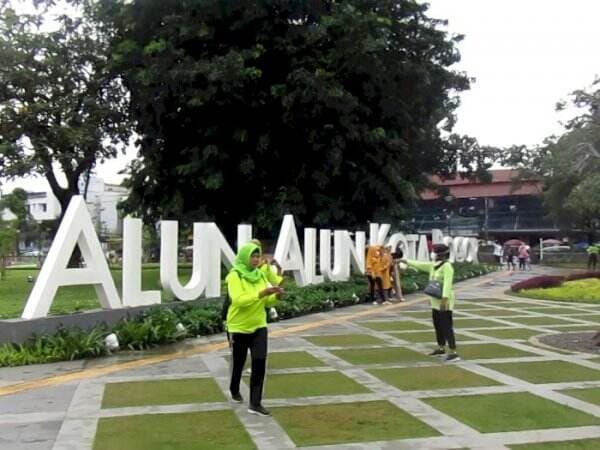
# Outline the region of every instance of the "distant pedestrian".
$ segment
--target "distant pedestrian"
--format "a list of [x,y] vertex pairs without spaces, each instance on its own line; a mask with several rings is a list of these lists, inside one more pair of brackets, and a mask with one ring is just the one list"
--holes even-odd
[[529,257],[529,253],[528,246],[523,243],[519,246],[518,251],[519,269],[525,271],[526,269],[526,262]]
[[[379,305],[383,304],[387,301],[384,292],[383,279],[385,270],[383,256],[383,246],[379,245],[371,245],[367,247],[366,264],[366,273],[369,285],[369,291],[370,301],[375,305]],[[377,290],[377,298],[375,292]]]
[[493,254],[497,266],[502,267],[503,248],[498,241],[495,241],[494,244]]
[[587,266],[589,270],[593,270],[595,271],[597,266],[600,250],[600,243],[595,243],[597,244],[590,244],[586,250],[588,254],[588,259]]

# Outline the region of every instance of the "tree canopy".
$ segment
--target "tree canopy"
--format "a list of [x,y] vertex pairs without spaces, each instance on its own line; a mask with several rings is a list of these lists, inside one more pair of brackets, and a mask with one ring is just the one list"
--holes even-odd
[[[128,96],[121,83],[109,70],[108,37],[104,29],[77,10],[54,15],[53,1],[32,1],[41,8],[30,14],[18,14],[6,0],[0,2],[0,59],[2,63],[0,70],[0,177],[13,178],[26,175],[37,174],[45,177],[64,210],[72,195],[79,193],[78,182],[81,175],[92,169],[98,160],[115,157],[120,144],[126,143],[131,129],[128,119]],[[66,187],[61,182],[61,172],[66,179]],[[54,25],[48,25],[48,17],[53,17]]]
[[449,68],[460,59],[456,46],[460,36],[451,36],[441,28],[443,22],[427,16],[427,6],[412,0],[291,0],[265,0],[254,2],[210,0],[153,0],[118,2],[106,0],[99,3],[98,18],[115,31],[112,57],[131,95],[132,118],[136,121],[141,159],[131,164],[130,195],[126,208],[151,221],[161,218],[177,218],[189,221],[210,219],[229,229],[246,220],[266,231],[278,225],[282,214],[293,213],[302,225],[349,226],[375,220],[400,218],[427,181],[426,174],[448,170],[450,161],[439,128],[450,130],[454,122],[453,112],[458,105],[458,94],[469,87],[468,77]]

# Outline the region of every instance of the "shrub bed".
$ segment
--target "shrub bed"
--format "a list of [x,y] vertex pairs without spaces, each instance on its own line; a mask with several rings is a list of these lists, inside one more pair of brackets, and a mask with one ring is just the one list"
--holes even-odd
[[[157,307],[149,310],[134,319],[122,320],[110,329],[105,326],[98,326],[91,330],[82,330],[77,328],[63,329],[51,336],[35,336],[23,344],[5,344],[0,346],[0,367],[52,362],[102,356],[111,353],[106,348],[104,340],[108,334],[113,333],[117,335],[121,349],[142,350],[165,344],[176,342],[187,337],[193,337],[218,333],[224,331],[221,316],[222,299],[209,300],[201,305],[194,305],[176,302],[171,308]],[[285,319],[351,305],[367,300],[367,284],[364,276],[355,275],[348,282],[332,282],[299,288],[293,281],[286,281],[285,287],[286,293],[285,298],[277,306],[279,318]],[[489,273],[494,269],[490,266],[468,263],[455,264],[455,282]],[[427,274],[411,271],[404,274],[402,281],[403,293],[408,294],[424,288],[427,281]]]
[[565,278],[561,276],[536,276],[511,285],[511,289],[514,293],[526,289],[549,288],[559,286],[564,282]]

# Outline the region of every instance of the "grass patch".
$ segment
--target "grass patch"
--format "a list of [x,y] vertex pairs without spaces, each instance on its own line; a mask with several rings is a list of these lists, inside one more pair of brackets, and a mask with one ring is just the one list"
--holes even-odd
[[472,319],[460,318],[454,320],[454,327],[457,328],[467,329],[470,328],[477,328],[498,327],[507,326],[502,323],[484,319]]
[[458,351],[461,357],[467,359],[486,359],[499,358],[516,357],[535,356],[534,354],[507,346],[494,343],[483,343],[481,344],[469,344],[459,347]]
[[[28,275],[36,279],[40,270],[34,269],[10,270],[6,270],[6,278],[0,282],[0,319],[20,317],[30,292],[34,284],[27,281]],[[50,310],[50,315],[65,314],[87,310],[101,308],[95,290],[91,284],[81,286],[64,286],[59,288]],[[159,268],[155,265],[151,267],[144,267],[142,271],[142,290],[161,290]],[[118,291],[121,293],[122,281],[122,270],[117,268],[110,270]],[[185,267],[179,269],[179,274],[182,281],[188,280],[191,274],[191,268]],[[171,299],[163,291],[162,296],[163,301]]]
[[257,448],[233,411],[229,410],[219,411],[186,413],[176,414],[155,414],[105,418],[99,419],[93,450],[215,450],[249,450]]
[[431,329],[432,326],[419,323],[412,321],[371,321],[369,322],[360,322],[359,325],[364,326],[370,329],[377,331],[391,331],[414,330],[422,330]]
[[583,389],[570,389],[561,392],[570,396],[584,401],[590,403],[592,403],[596,405],[600,405],[600,388],[587,388]]
[[573,323],[563,319],[555,317],[535,317],[518,317],[510,318],[509,320],[516,323],[526,325],[562,325],[573,324]]
[[507,393],[502,394],[474,395],[423,399],[422,401],[470,426],[483,433],[569,427],[600,424],[600,419],[574,409],[529,393]]
[[498,385],[499,383],[493,380],[468,371],[456,366],[441,365],[432,367],[422,367],[395,369],[373,369],[368,372],[387,383],[396,387],[402,390],[425,390],[444,389]]
[[600,279],[594,278],[584,279],[564,282],[561,286],[543,289],[533,289],[523,290],[516,293],[531,298],[552,300],[556,301],[571,302],[600,303]]
[[578,315],[569,316],[575,319],[584,320],[593,322],[600,323],[600,314],[582,314],[580,311]]
[[528,303],[512,301],[505,301],[507,302],[495,303],[494,302],[494,306],[505,308],[516,308],[521,309],[527,311],[532,308],[534,307],[538,307],[541,305],[534,303]]
[[367,388],[339,372],[333,371],[329,372],[319,372],[295,374],[282,374],[268,375],[265,386],[265,393],[267,398],[285,398],[306,397],[332,395],[347,395],[365,393],[371,392]]
[[427,310],[429,311],[407,311],[402,313],[403,316],[406,316],[410,318],[426,319],[430,319],[432,318],[432,314],[431,310]]
[[268,367],[272,369],[286,369],[293,368],[312,367],[327,366],[324,362],[309,353],[302,351],[296,352],[275,352],[269,353],[267,360]]
[[[435,334],[433,330],[431,331],[407,332],[390,332],[389,334],[394,336],[394,337],[415,343],[421,343],[428,342],[435,343],[436,341]],[[461,334],[455,333],[455,337],[457,341],[466,340],[478,340],[475,338],[471,337]]]
[[595,450],[600,448],[600,438],[593,438],[591,439],[583,439],[568,441],[560,441],[513,445],[507,446],[511,449],[516,450]]
[[425,361],[431,361],[431,359],[425,355],[402,347],[383,347],[385,348],[367,349],[360,349],[338,350],[332,351],[333,354],[343,359],[352,364],[386,364],[410,362]]
[[225,398],[213,378],[199,378],[195,379],[165,380],[112,383],[106,384],[101,408],[113,408],[137,406],[182,404],[225,401]]
[[543,361],[539,362],[513,363],[500,363],[486,364],[486,367],[536,384],[543,383],[574,382],[577,381],[591,381],[600,380],[600,371],[575,364],[561,361]]
[[[273,352],[268,354],[267,361],[267,367],[270,369],[287,369],[311,367],[318,367],[327,366],[327,364],[307,352],[301,351],[296,352]],[[244,367],[245,370],[251,367],[251,358],[247,357]],[[224,357],[231,365],[231,355],[225,355]]]
[[485,308],[487,309],[473,310],[469,310],[468,313],[480,316],[489,317],[495,317],[512,316],[522,314],[520,311],[515,311],[514,309],[498,308]]
[[503,328],[505,329],[487,330],[480,330],[476,331],[476,333],[495,338],[502,339],[528,339],[532,336],[543,334],[542,332],[521,328]]
[[573,332],[596,331],[600,331],[600,326],[596,325],[570,325],[572,326],[554,327],[550,327],[551,330],[559,332]]
[[298,447],[321,445],[340,444],[355,442],[365,442],[440,436],[437,431],[387,401],[368,402],[275,408],[272,411],[275,418]]
[[574,315],[578,314],[580,315],[585,313],[578,309],[573,308],[559,307],[542,307],[538,308],[533,308],[528,311],[546,314],[557,315]]
[[376,337],[364,334],[348,334],[346,335],[334,335],[312,336],[303,336],[303,338],[315,345],[328,347],[329,346],[333,347],[338,346],[351,346],[374,345],[380,345],[384,343],[384,341]]

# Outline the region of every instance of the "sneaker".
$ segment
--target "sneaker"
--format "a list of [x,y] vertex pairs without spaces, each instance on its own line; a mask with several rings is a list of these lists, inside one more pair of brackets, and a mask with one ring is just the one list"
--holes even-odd
[[388,305],[393,304],[389,301],[387,300],[382,303],[384,305]]
[[257,405],[259,406],[250,406],[247,411],[251,414],[253,414],[266,417],[266,416],[270,416],[270,411],[265,408],[261,405]]
[[231,400],[236,403],[243,403],[244,400],[240,393],[233,394],[232,392],[231,396]]
[[375,305],[380,305],[380,303],[376,301],[373,301],[372,304]]
[[461,360],[460,356],[456,353],[450,353],[445,359],[445,361],[450,362],[456,361],[460,361]]
[[443,355],[446,353],[444,349],[439,349],[439,348],[434,350],[427,355],[432,356],[438,356]]

